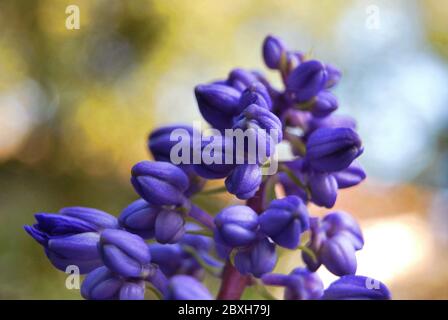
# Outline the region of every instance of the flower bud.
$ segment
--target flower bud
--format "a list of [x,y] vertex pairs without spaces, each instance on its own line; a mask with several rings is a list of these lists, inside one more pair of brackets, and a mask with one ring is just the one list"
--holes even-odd
[[321,220],[328,236],[332,236],[341,232],[344,232],[345,237],[349,237],[356,250],[361,250],[364,244],[364,241],[361,229],[358,223],[354,218],[354,217],[347,213],[342,211],[337,211],[328,214]]
[[235,167],[235,155],[231,146],[225,136],[215,135],[202,139],[200,154],[196,155],[202,161],[198,164],[194,164],[193,168],[197,175],[206,179],[219,179],[227,177]]
[[286,85],[287,91],[293,100],[299,103],[308,101],[319,93],[325,86],[327,79],[327,73],[324,66],[321,62],[314,60],[310,60],[302,63],[290,73],[286,81]]
[[236,68],[230,72],[228,78],[226,82],[226,84],[232,87],[241,92],[243,91],[253,83],[260,81],[259,77],[253,72],[242,69]]
[[215,84],[210,84],[208,85],[200,85],[195,87],[195,93],[200,112],[206,121],[211,124],[215,128],[220,129],[232,128],[232,121],[233,117],[239,114],[241,110],[239,105],[239,101],[241,94],[239,91],[227,85]]
[[325,117],[332,113],[333,112],[338,108],[338,103],[337,99],[331,92],[327,91],[321,91],[316,97],[311,106],[311,113],[316,117]]
[[200,282],[196,279],[190,276],[182,275],[176,275],[170,279],[168,287],[168,291],[164,298],[167,300],[212,300],[212,296],[206,287]]
[[130,232],[138,235],[145,239],[149,239],[154,237],[154,231],[156,218],[159,212],[160,212],[160,208],[151,205],[143,199],[139,199],[130,204],[129,206],[124,209],[119,217],[119,222],[121,227]]
[[308,186],[310,190],[311,196],[311,201],[317,205],[322,206],[328,208],[332,208],[336,202],[337,196],[338,186],[336,180],[333,175],[324,173],[314,172],[310,172],[308,175]]
[[242,199],[248,199],[254,196],[259,188],[262,181],[261,168],[256,164],[244,164],[236,167],[228,177],[226,178],[225,183],[227,190],[232,194],[236,195],[237,198]]
[[296,196],[288,196],[284,198],[272,201],[269,205],[266,211],[261,214],[259,219],[261,230],[265,233],[277,244],[285,248],[294,249],[299,245],[300,239],[300,235],[309,228],[309,222],[308,211],[302,200]]
[[145,285],[144,281],[139,280],[133,281],[126,281],[114,274],[106,267],[102,266],[89,273],[83,282],[81,288],[81,294],[85,299],[92,300],[144,300]]
[[[185,144],[185,148],[190,149],[192,145],[193,141],[193,135],[195,131],[193,127],[186,125],[172,125],[170,126],[166,126],[160,127],[150,133],[148,140],[148,147],[153,156],[156,161],[160,161],[171,162],[171,156],[170,156],[172,148],[180,143]],[[200,133],[196,132],[196,136],[200,137]],[[191,164],[191,153],[189,157]],[[175,135],[173,133],[179,133]]]
[[222,210],[215,218],[216,227],[215,232],[223,242],[226,245],[233,248],[245,246],[249,245],[255,241],[259,226],[257,213],[247,206],[241,205],[233,205],[235,206],[230,206]]
[[239,249],[235,257],[235,266],[241,274],[251,274],[256,277],[260,277],[264,274],[272,271],[274,268],[277,261],[277,256],[274,244],[267,239],[269,238],[264,238],[257,241],[252,245],[248,247]]
[[322,172],[333,172],[342,170],[347,168],[363,151],[360,138],[356,132],[349,128],[322,128],[316,130],[310,135],[306,144],[307,149],[306,154],[306,160],[314,170]]
[[255,164],[253,163],[263,164],[274,153],[276,145],[282,141],[282,126],[281,122],[276,115],[267,109],[254,104],[249,106],[235,119],[234,130],[241,129],[247,138],[248,139],[244,139],[244,148],[242,148],[235,150],[237,160],[241,163],[240,159],[244,159],[244,163]]
[[243,110],[250,105],[254,104],[269,110],[273,109],[272,108],[272,101],[268,91],[266,87],[260,82],[254,82],[247,88],[242,92],[239,102],[241,110]]
[[358,162],[354,160],[349,167],[341,171],[333,173],[338,185],[338,189],[348,188],[356,185],[362,182],[366,178],[366,174]]
[[151,258],[149,248],[143,239],[137,235],[121,230],[106,229],[101,233],[100,242],[98,247],[104,264],[113,272],[125,277],[141,277],[148,273],[148,269],[150,266]]
[[268,68],[273,69],[279,69],[281,64],[282,57],[285,53],[285,46],[279,38],[269,35],[264,40],[262,49],[264,61]]
[[384,284],[376,280],[364,276],[346,275],[333,282],[324,292],[323,299],[326,300],[387,300],[391,299],[390,291]]
[[43,246],[50,261],[57,269],[65,271],[68,265],[77,265],[81,273],[85,273],[89,272],[102,264],[100,257],[96,248],[99,238],[99,233],[105,228],[117,228],[118,224],[117,219],[105,212],[96,209],[80,207],[68,207],[60,210],[59,214],[51,214],[43,213],[34,215],[38,223],[32,226],[25,226],[25,230],[38,242]]
[[355,274],[357,267],[357,262],[355,253],[355,249],[350,239],[346,237],[342,234],[338,234],[328,239],[323,244],[319,251],[319,258],[323,265],[324,264],[327,269],[334,274],[339,276],[351,274]]
[[341,78],[342,74],[340,70],[334,66],[329,64],[326,64],[325,67],[328,75],[326,85],[325,83],[325,88],[331,88],[337,85]]
[[312,271],[316,271],[322,263],[331,272],[339,276],[356,273],[357,264],[355,252],[363,247],[364,243],[360,227],[354,219],[348,214],[344,212],[332,212],[324,217],[321,221],[317,218],[311,219],[311,240],[306,246],[316,254],[317,261],[315,261],[304,252],[302,253],[302,257],[308,268]]
[[295,268],[289,275],[277,274],[267,274],[262,277],[263,283],[267,285],[281,286],[285,287],[284,300],[316,300],[321,298],[323,294],[323,282],[316,273],[308,271],[307,269],[301,268]]
[[149,203],[156,206],[165,205],[182,205],[185,203],[186,199],[183,193],[188,189],[189,183],[187,175],[179,167],[167,162],[159,162],[141,161],[132,168],[132,174],[131,181],[137,193],[145,200]]
[[176,243],[181,239],[185,232],[185,221],[181,213],[171,210],[166,209],[161,211],[157,216],[155,224],[155,237],[158,242],[163,244],[166,243]]

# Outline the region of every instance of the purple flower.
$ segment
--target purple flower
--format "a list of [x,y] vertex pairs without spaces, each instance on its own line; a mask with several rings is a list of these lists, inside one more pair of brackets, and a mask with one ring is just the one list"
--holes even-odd
[[207,85],[200,85],[195,88],[195,93],[200,112],[206,121],[210,123],[214,128],[220,129],[231,128],[233,117],[237,115],[241,112],[239,101],[241,94],[239,91],[227,85],[219,84],[211,84]]
[[262,278],[263,283],[267,285],[280,286],[285,287],[284,298],[286,300],[316,300],[321,298],[323,294],[323,285],[322,281],[316,273],[308,271],[307,269],[301,268],[295,268],[289,275],[277,274],[265,274]]
[[279,69],[281,65],[281,61],[285,54],[285,46],[279,38],[270,35],[265,38],[263,43],[262,52],[264,61],[267,67],[271,69]]
[[348,188],[356,185],[363,181],[367,177],[364,171],[358,162],[354,161],[349,167],[341,171],[333,173],[338,185],[338,189]]
[[[219,179],[227,177],[235,167],[235,156],[233,152],[233,148],[230,148],[229,142],[225,136],[217,135],[216,136],[204,137],[202,140],[200,154],[196,155],[202,159],[200,163],[193,166],[195,172],[200,176],[207,179]],[[229,161],[225,160],[229,157]]]
[[236,167],[228,177],[226,178],[225,183],[227,190],[232,194],[236,195],[240,199],[248,199],[254,196],[259,188],[262,181],[261,168],[256,164],[244,164]]
[[337,182],[334,176],[330,174],[317,172],[308,172],[308,185],[310,190],[311,198],[312,202],[319,206],[323,206],[327,208],[332,208],[336,202],[338,186]]
[[157,241],[163,244],[166,243],[174,243],[178,242],[185,232],[185,221],[183,217],[180,213],[170,209],[163,209],[157,216],[155,223],[155,237]]
[[167,300],[212,300],[212,296],[206,287],[200,282],[196,279],[190,276],[182,275],[176,275],[170,279],[168,287],[168,291],[164,298]]
[[130,204],[129,206],[124,209],[119,217],[119,222],[121,227],[130,232],[138,235],[145,239],[149,239],[154,237],[155,231],[154,232],[156,218],[161,209],[157,207],[151,205],[143,199],[139,199]]
[[244,248],[240,248],[237,252],[235,256],[235,266],[241,274],[251,274],[256,277],[260,277],[264,274],[272,271],[274,268],[277,261],[277,256],[274,243],[270,242],[268,238],[262,238],[251,245]]
[[346,275],[332,283],[324,292],[323,299],[326,300],[387,300],[391,299],[390,291],[384,284],[374,279],[363,276]]
[[311,240],[306,246],[316,254],[317,261],[313,260],[306,252],[302,252],[302,257],[307,266],[312,271],[316,271],[322,263],[331,272],[339,276],[351,274],[355,273],[357,268],[357,264],[355,252],[363,247],[364,242],[360,228],[356,221],[348,214],[344,212],[334,212],[327,215],[319,222],[317,218],[311,220]]
[[265,80],[257,74],[253,72],[242,69],[236,68],[230,72],[228,78],[225,83],[230,86],[241,92],[243,91],[252,84],[259,81],[263,83],[265,82]]
[[[153,156],[156,161],[160,161],[171,162],[171,156],[170,156],[172,148],[180,143],[185,143],[190,149],[193,142],[193,136],[195,132],[198,137],[200,137],[200,133],[196,131],[193,127],[186,125],[172,125],[160,127],[150,133],[148,140],[148,147]],[[178,132],[179,134],[172,137],[173,139],[177,138],[177,140],[172,140],[171,136],[173,132]],[[191,154],[188,158],[191,159]]]
[[247,136],[247,145],[245,141],[244,147],[235,151],[237,159],[237,163],[262,164],[274,153],[276,145],[281,142],[283,137],[282,130],[282,124],[278,117],[267,109],[254,104],[249,106],[235,119],[234,130],[241,129]]
[[316,97],[311,106],[311,112],[313,116],[321,118],[327,116],[333,112],[338,108],[338,103],[337,99],[331,92],[327,91],[321,91]]
[[183,193],[188,189],[189,183],[187,175],[179,167],[167,162],[161,162],[141,161],[132,168],[132,172],[131,182],[139,195],[150,204],[158,206],[163,205],[175,205],[179,206],[185,204],[186,198]]
[[[205,236],[190,234],[185,234],[177,244],[165,244],[165,245],[154,243],[149,245],[152,263],[157,264],[161,270],[167,277],[171,277],[176,274],[184,274],[196,277],[197,278],[202,278],[204,272],[196,257],[191,254],[189,250],[194,250],[199,257],[207,264],[214,267],[222,267],[222,263],[210,256],[209,253],[212,247],[212,239]],[[185,227],[189,230],[199,230],[200,228],[194,224],[189,224]]]
[[304,102],[309,100],[318,94],[322,90],[324,89],[327,79],[327,72],[324,65],[320,62],[316,60],[311,60],[302,63],[289,74],[286,83],[287,91],[291,97],[296,102]]
[[151,259],[149,248],[143,239],[137,235],[121,230],[107,229],[102,232],[98,248],[104,263],[111,271],[124,277],[142,277],[149,272]]
[[252,104],[255,104],[266,109],[271,110],[272,108],[272,101],[267,88],[260,82],[254,82],[242,92],[239,103],[242,110]]
[[215,218],[216,229],[215,230],[215,235],[224,242],[222,243],[232,248],[246,246],[252,244],[256,239],[257,232],[259,228],[258,217],[257,213],[247,206],[239,205],[233,205],[235,206],[230,206],[222,210]]
[[77,265],[81,273],[85,273],[89,272],[102,264],[99,254],[96,248],[100,237],[99,233],[105,228],[117,228],[118,224],[117,219],[105,212],[96,209],[81,207],[68,207],[60,210],[59,214],[52,214],[42,213],[34,215],[38,223],[32,226],[25,226],[25,230],[38,242],[44,247],[47,256],[52,264],[58,269],[64,271],[70,265]]
[[283,247],[291,249],[295,249],[298,245],[300,241],[300,235],[309,228],[308,210],[302,200],[296,196],[288,196],[284,198],[272,201],[269,205],[266,211],[261,214],[259,219],[261,230],[265,233],[277,244]]
[[127,281],[111,272],[108,268],[103,266],[96,269],[89,273],[83,282],[81,288],[81,294],[85,299],[92,300],[144,300],[145,284],[143,280],[132,280]]
[[333,172],[346,169],[362,152],[361,141],[357,133],[349,128],[321,128],[313,132],[309,137],[306,146],[306,160],[314,170],[322,172]]
[[330,64],[326,64],[325,67],[328,75],[326,84],[325,85],[326,88],[331,88],[337,85],[341,78],[342,74],[340,70],[334,66]]

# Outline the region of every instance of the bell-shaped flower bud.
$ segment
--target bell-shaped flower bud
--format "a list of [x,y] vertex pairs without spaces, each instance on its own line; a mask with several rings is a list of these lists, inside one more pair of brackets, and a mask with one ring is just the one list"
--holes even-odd
[[166,300],[211,300],[213,299],[209,291],[203,284],[193,277],[184,275],[177,275],[170,278],[167,293],[164,298]]
[[272,109],[272,101],[267,88],[260,82],[256,82],[251,84],[248,88],[243,91],[239,100],[241,110],[242,110],[252,104],[254,104],[267,109],[270,110]]
[[332,237],[327,239],[323,244],[319,251],[319,258],[323,265],[324,264],[327,269],[334,274],[340,276],[344,275],[355,274],[357,267],[357,262],[355,252],[356,251],[352,243],[349,238],[340,233]]
[[346,275],[333,282],[324,292],[323,299],[326,300],[387,300],[391,299],[391,295],[389,289],[382,283],[377,280],[363,276],[350,275]]
[[161,271],[168,277],[170,277],[178,273],[179,269],[181,268],[183,257],[183,252],[182,247],[178,244],[168,244],[150,243],[149,247],[151,255],[151,259],[152,263],[158,265]]
[[176,243],[181,239],[185,232],[185,222],[184,218],[181,213],[170,209],[163,209],[157,216],[155,224],[155,237],[158,242],[163,244],[166,243]]
[[267,67],[271,69],[279,69],[281,65],[282,58],[286,54],[286,50],[284,45],[282,41],[278,38],[274,36],[268,35],[265,39],[263,43],[262,52],[264,61]]
[[102,266],[89,273],[83,282],[81,288],[81,294],[85,299],[92,300],[144,300],[145,284],[143,280],[127,281],[111,272],[107,267]]
[[[171,152],[174,146],[184,146],[184,148],[178,148],[182,150],[184,149],[190,151],[193,141],[193,136],[195,132],[198,137],[200,137],[200,133],[196,131],[192,126],[184,125],[172,125],[168,126],[163,126],[156,129],[151,132],[148,138],[148,148],[156,161],[160,161],[171,162]],[[189,155],[178,155],[180,156],[184,156],[191,162],[191,151]]]
[[156,218],[161,209],[150,204],[142,199],[140,199],[135,201],[123,210],[118,219],[121,227],[130,232],[138,235],[145,239],[149,239],[154,237],[155,231],[154,232]]
[[277,286],[281,286],[285,287],[284,298],[286,300],[316,300],[322,297],[324,289],[323,282],[317,274],[304,268],[295,268],[289,275],[277,274],[267,274],[262,277],[263,284]]
[[43,246],[50,261],[57,269],[65,271],[68,265],[75,265],[79,268],[81,273],[86,273],[96,268],[102,264],[99,254],[96,248],[99,240],[99,233],[105,228],[118,228],[118,223],[116,218],[105,212],[96,209],[81,207],[68,207],[60,210],[59,214],[40,213],[35,215],[37,222],[34,226],[25,226],[25,230],[38,242]]
[[234,116],[238,115],[241,111],[239,101],[241,94],[239,91],[228,85],[216,84],[209,84],[207,85],[198,85],[195,89],[195,93],[200,112],[206,121],[211,124],[214,128],[222,130],[222,129],[231,128],[233,123],[232,122]]
[[316,60],[310,60],[302,63],[290,73],[286,81],[286,89],[291,99],[298,103],[305,102],[317,95],[320,91],[324,89],[327,79],[327,72],[324,65],[320,62]]
[[183,193],[189,188],[189,181],[187,175],[179,167],[167,162],[161,162],[141,161],[132,168],[132,174],[131,181],[137,193],[145,200],[149,203],[156,206],[167,205],[175,205],[179,206],[185,204],[186,198]]
[[268,238],[262,238],[250,246],[238,250],[235,256],[234,262],[237,269],[241,274],[251,274],[258,278],[264,274],[272,271],[276,264],[277,260],[277,256],[274,243],[270,242]]
[[327,80],[325,86],[327,88],[331,88],[337,85],[341,78],[342,74],[340,70],[334,66],[330,64],[326,64],[325,67],[328,75]]
[[254,163],[263,164],[275,151],[275,146],[283,140],[282,124],[278,117],[267,109],[254,104],[252,104],[245,109],[235,120],[233,128],[236,135],[238,133],[237,128],[242,130],[241,134],[247,135],[247,140],[243,139],[244,143],[245,143],[243,148],[237,145],[238,149],[235,150],[238,163],[245,162],[243,163],[256,164]]
[[322,206],[328,208],[332,208],[336,202],[337,196],[338,186],[336,180],[333,175],[325,173],[315,172],[310,172],[308,175],[308,186],[310,191],[311,197],[311,201],[317,205]]
[[266,234],[277,244],[285,248],[294,249],[300,244],[300,235],[309,228],[309,217],[307,207],[300,198],[296,196],[288,196],[284,198],[275,200],[270,203],[267,209],[261,214],[259,218],[261,230]]
[[344,232],[344,237],[349,237],[356,250],[361,250],[364,244],[364,241],[361,229],[358,223],[353,216],[345,212],[341,211],[337,211],[328,214],[323,218],[322,223],[326,231],[327,236],[330,237],[342,232]]
[[237,198],[245,200],[253,197],[258,190],[262,181],[261,169],[258,164],[244,164],[236,167],[228,177],[226,178],[225,183],[227,190],[232,194],[236,195]]
[[99,245],[98,246],[103,262],[111,271],[124,277],[144,277],[149,272],[151,260],[150,250],[144,240],[139,236],[123,230],[106,229],[102,232]]
[[[203,137],[200,150],[194,150],[196,158],[201,159],[200,163],[194,165],[193,168],[197,175],[206,179],[221,179],[227,177],[235,167],[235,155],[232,149],[234,149],[225,136],[218,135],[207,137]],[[195,153],[199,152],[199,154]]]
[[356,273],[357,263],[355,252],[363,247],[364,242],[360,227],[354,218],[344,212],[332,212],[324,217],[322,220],[315,218],[312,219],[310,224],[311,228],[311,240],[306,246],[315,253],[317,261],[311,257],[303,250],[302,257],[308,268],[312,271],[316,271],[322,263],[331,272],[339,276]]
[[340,115],[332,114],[323,118],[313,117],[309,118],[306,122],[306,128],[305,137],[308,138],[312,133],[318,129],[323,128],[349,128],[355,131],[357,126],[355,119],[349,116]]
[[316,97],[312,103],[310,109],[313,116],[318,117],[325,117],[332,113],[333,112],[338,108],[338,102],[336,96],[331,93],[332,92],[326,91],[321,91]]
[[366,178],[366,174],[359,163],[355,160],[349,167],[341,171],[336,172],[332,174],[335,178],[337,182],[339,189],[348,188],[356,185],[362,182]]
[[258,75],[254,72],[238,68],[232,70],[229,74],[227,81],[226,79],[226,84],[232,87],[241,92],[243,91],[252,84],[259,81],[263,82]]
[[322,172],[333,172],[346,169],[363,151],[360,138],[356,132],[349,128],[319,128],[310,135],[306,144],[306,160],[314,170]]
[[257,213],[247,206],[241,205],[234,205],[223,209],[215,218],[216,229],[214,234],[220,238],[224,244],[232,248],[247,246],[251,244],[255,241],[259,227],[258,217]]

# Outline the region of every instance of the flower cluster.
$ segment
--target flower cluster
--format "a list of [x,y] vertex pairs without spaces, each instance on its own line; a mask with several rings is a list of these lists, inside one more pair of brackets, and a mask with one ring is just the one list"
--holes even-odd
[[[221,280],[220,299],[239,298],[246,285],[285,287],[284,299],[390,299],[390,294],[384,284],[370,278],[356,275],[356,251],[362,249],[364,242],[361,230],[355,219],[346,212],[334,211],[322,217],[310,216],[307,203],[332,209],[336,201],[338,190],[358,185],[366,176],[357,159],[364,150],[353,119],[334,115],[339,103],[331,90],[340,80],[341,72],[334,66],[309,58],[301,52],[288,49],[280,39],[269,35],[263,42],[262,55],[267,67],[278,72],[285,87],[277,89],[258,71],[235,69],[224,79],[197,86],[194,91],[200,113],[213,130],[207,135],[196,128],[186,125],[175,125],[158,128],[149,134],[148,147],[155,161],[142,161],[132,166],[130,182],[139,198],[124,208],[118,218],[97,209],[78,207],[63,208],[57,214],[41,213],[35,215],[37,223],[24,229],[43,247],[49,260],[57,269],[65,271],[68,266],[77,266],[81,274],[87,274],[81,288],[81,295],[87,299],[143,299],[147,286],[162,299],[212,299],[211,293],[201,282],[207,272]],[[216,215],[209,214],[195,203],[195,195],[225,191],[246,202],[225,207]],[[287,275],[272,273],[278,261],[277,247],[302,251],[303,264]],[[278,171],[269,175],[263,174],[265,166],[277,161],[276,150],[278,143],[288,143],[294,160],[278,162]],[[322,265],[340,278],[326,289],[316,272]],[[224,179],[223,188],[203,190],[208,180]],[[241,144],[236,133],[244,133]],[[202,159],[205,153],[214,161]]]

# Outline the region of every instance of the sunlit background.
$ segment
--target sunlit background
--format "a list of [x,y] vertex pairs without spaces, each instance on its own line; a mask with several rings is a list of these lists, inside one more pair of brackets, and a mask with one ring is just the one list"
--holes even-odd
[[[340,99],[340,113],[351,114],[357,119],[366,150],[360,161],[368,171],[368,180],[361,186],[341,192],[335,208],[347,210],[358,218],[364,231],[366,246],[359,254],[358,273],[384,281],[391,289],[395,299],[448,299],[448,3],[443,0],[424,1],[396,0],[325,1],[301,0],[154,1],[68,0],[51,1],[3,0],[0,4],[0,299],[65,299],[80,298],[79,291],[65,289],[65,274],[52,268],[40,247],[24,233],[22,226],[33,221],[32,215],[39,211],[55,212],[61,207],[74,205],[93,206],[115,214],[137,197],[128,182],[130,167],[137,161],[150,158],[145,145],[148,132],[159,125],[175,122],[191,122],[200,118],[192,90],[196,84],[223,77],[234,67],[259,68],[278,84],[277,76],[263,68],[260,51],[261,42],[268,32],[282,37],[290,47],[300,49],[340,67],[345,74],[336,91]],[[80,30],[67,30],[65,9],[72,4],[80,7]],[[284,254],[277,270],[288,272],[299,264],[299,254]],[[331,275],[319,270],[326,284],[333,280]],[[312,213],[320,214],[328,211],[312,207]],[[222,203],[230,203],[233,199],[219,198]]]

